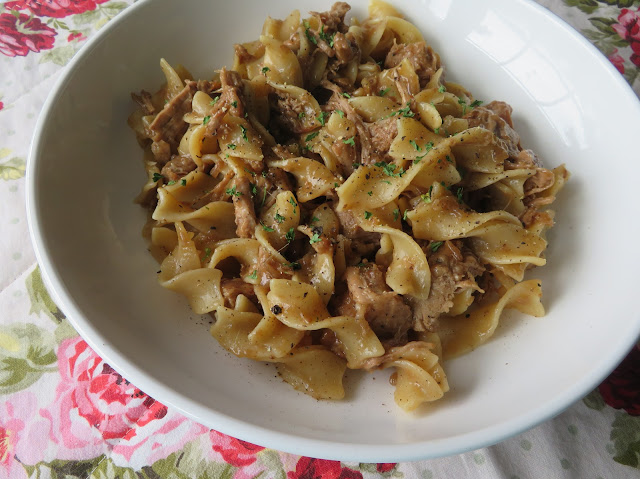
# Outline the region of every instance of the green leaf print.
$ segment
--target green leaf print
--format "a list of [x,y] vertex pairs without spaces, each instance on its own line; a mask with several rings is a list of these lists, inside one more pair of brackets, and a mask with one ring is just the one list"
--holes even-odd
[[600,3],[602,3],[608,5],[616,6],[622,8],[627,8],[631,7],[635,3],[640,3],[639,0],[596,0]]
[[580,10],[585,13],[590,14],[597,10],[599,5],[595,0],[564,0],[565,4],[570,7],[576,7]]
[[0,178],[4,180],[13,180],[21,178],[25,175],[26,165],[24,158],[18,157],[14,157],[0,164]]
[[53,321],[59,325],[65,318],[64,314],[52,300],[43,282],[39,266],[37,266],[28,277],[25,282],[26,287],[31,303],[30,314],[36,314],[45,313]]
[[598,411],[602,411],[605,407],[605,403],[601,395],[597,389],[595,389],[584,398],[583,399],[584,404],[591,409],[597,410]]
[[617,21],[616,19],[603,17],[592,17],[588,19],[592,25],[600,31],[604,33],[614,35],[618,35],[612,27]]
[[277,451],[273,450],[265,449],[256,454],[261,462],[272,475],[273,479],[286,479],[287,477],[286,473],[283,466],[280,456]]
[[26,388],[34,383],[46,372],[57,371],[57,367],[53,365],[57,359],[55,351],[55,339],[51,333],[32,324],[13,324],[8,326],[0,326],[0,394],[10,394]]
[[77,42],[73,42],[64,46],[56,47],[41,55],[40,59],[40,63],[44,63],[51,62],[57,65],[62,66],[66,65],[69,61],[75,54],[79,48]]
[[90,473],[87,479],[110,479],[114,478],[127,479],[139,479],[140,476],[137,475],[133,469],[116,466],[110,458],[106,458],[99,463]]
[[[104,460],[106,456],[102,455],[92,459],[79,461],[75,460],[55,460],[49,463],[41,462],[33,466],[23,465],[29,477],[35,479],[45,478],[60,479],[83,479],[94,476],[89,474]],[[111,478],[116,476],[108,476]]]
[[612,424],[612,428],[610,438],[613,443],[615,454],[613,458],[618,463],[640,469],[640,416],[632,416],[624,412],[618,412]]
[[83,26],[88,24],[92,24],[100,19],[102,15],[99,10],[93,10],[78,14],[73,16],[73,21],[76,26]]
[[236,468],[229,464],[215,462],[203,457],[199,439],[185,445],[182,450],[171,454],[167,458],[156,461],[152,466],[143,468],[137,475],[142,479],[154,479],[160,477],[164,478],[187,479],[232,479],[235,473]]

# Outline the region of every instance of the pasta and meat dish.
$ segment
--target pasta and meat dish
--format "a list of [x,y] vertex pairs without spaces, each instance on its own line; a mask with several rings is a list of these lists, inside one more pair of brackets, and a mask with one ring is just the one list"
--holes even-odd
[[145,228],[152,254],[162,263],[158,276],[162,286],[185,296],[194,312],[213,315],[211,334],[235,356],[274,363],[281,377],[296,389],[321,400],[344,397],[343,378],[346,369],[394,368],[395,402],[407,411],[442,397],[449,388],[442,361],[469,352],[489,339],[507,307],[536,317],[544,314],[539,280],[523,278],[527,268],[544,265],[545,231],[553,225],[554,213],[548,208],[570,175],[563,166],[547,170],[532,151],[524,148],[513,126],[510,105],[499,101],[483,103],[459,84],[447,80],[440,56],[426,43],[420,31],[389,4],[373,0],[366,21],[345,20],[350,5],[339,1],[328,11],[302,18],[297,10],[283,20],[267,18],[258,40],[236,45],[233,66],[214,72],[210,79],[195,79],[185,68],[160,61],[167,82],[154,94],[144,91],[132,96],[139,106],[128,120],[144,149],[144,162],[148,178],[137,201],[149,208],[150,218]]

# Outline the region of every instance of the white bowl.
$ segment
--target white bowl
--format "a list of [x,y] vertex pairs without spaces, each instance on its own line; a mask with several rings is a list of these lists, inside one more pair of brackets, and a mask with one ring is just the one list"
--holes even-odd
[[[296,392],[278,378],[272,366],[231,357],[209,336],[207,324],[191,312],[183,299],[159,286],[156,279],[157,265],[148,253],[141,232],[146,212],[132,201],[144,180],[141,152],[125,120],[133,107],[129,92],[157,88],[163,80],[158,64],[160,55],[173,64],[182,63],[198,77],[208,78],[215,69],[231,63],[233,43],[255,39],[267,14],[280,19],[296,7],[304,13],[329,9],[330,1],[192,1],[157,0],[137,2],[105,27],[73,60],[48,99],[36,129],[28,169],[28,213],[38,260],[56,301],[88,343],[116,369],[145,392],[210,427],[254,443],[309,456],[356,461],[402,461],[447,455],[495,443],[558,414],[601,381],[635,342],[640,332],[637,284],[640,248],[632,244],[640,237],[638,187],[639,159],[631,156],[637,149],[640,103],[618,72],[581,36],[538,5],[528,1],[396,0],[395,5],[417,26],[442,57],[450,79],[465,84],[478,99],[503,99],[514,107],[514,121],[526,147],[536,151],[549,168],[565,163],[573,175],[556,205],[557,225],[549,235],[548,265],[531,273],[542,279],[547,316],[541,319],[507,314],[493,340],[473,353],[445,364],[452,390],[425,415],[405,414],[395,406],[387,372],[347,376],[347,400],[340,402],[320,402]],[[366,1],[352,1],[356,17],[366,18]]]

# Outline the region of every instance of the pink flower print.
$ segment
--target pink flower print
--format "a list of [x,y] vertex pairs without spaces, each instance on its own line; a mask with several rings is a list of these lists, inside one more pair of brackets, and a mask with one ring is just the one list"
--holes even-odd
[[53,47],[56,35],[56,31],[43,23],[37,18],[32,18],[25,14],[19,14],[17,17],[9,13],[2,13],[0,16],[0,53],[10,57],[21,56],[25,56],[31,51],[36,53]]
[[20,0],[16,1],[5,2],[5,8],[8,10],[18,10],[29,9],[34,15],[58,18],[62,18],[70,15],[82,13],[96,9],[97,5],[107,2],[109,0]]
[[608,59],[616,68],[621,74],[624,74],[625,70],[624,63],[624,58],[618,54],[618,50],[617,48],[609,55]]
[[61,376],[61,381],[56,390],[57,400],[47,409],[40,412],[51,422],[51,439],[60,446],[59,459],[85,459],[101,454],[107,446],[130,440],[136,435],[136,429],[152,422],[162,419],[167,413],[166,407],[144,393],[124,379],[107,364],[81,339],[77,337],[65,341],[60,345],[58,353],[58,364]]

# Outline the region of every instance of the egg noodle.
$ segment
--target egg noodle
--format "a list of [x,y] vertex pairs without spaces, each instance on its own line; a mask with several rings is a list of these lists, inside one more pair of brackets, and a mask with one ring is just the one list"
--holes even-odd
[[344,20],[350,7],[343,2],[303,20],[297,10],[283,20],[266,19],[258,40],[236,46],[233,67],[215,72],[209,80],[194,80],[185,68],[160,61],[167,82],[155,95],[144,91],[133,95],[139,107],[128,120],[144,149],[147,180],[138,199],[152,214],[144,231],[160,264],[159,284],[186,297],[194,313],[213,315],[211,334],[235,356],[274,363],[281,377],[294,388],[318,399],[340,399],[344,397],[343,379],[346,369],[394,368],[395,402],[406,411],[442,397],[449,387],[441,361],[469,352],[491,338],[505,309],[513,308],[528,315],[543,316],[540,280],[523,280],[527,268],[544,265],[545,231],[553,225],[554,213],[546,208],[570,176],[564,166],[546,170],[533,152],[522,148],[511,119],[511,107],[503,102],[482,103],[460,85],[446,80],[440,57],[426,43],[419,30],[390,5],[373,0],[366,21]]

